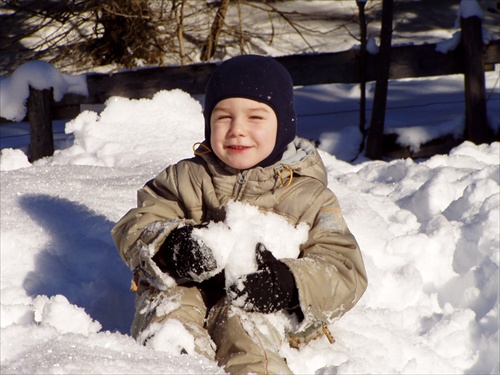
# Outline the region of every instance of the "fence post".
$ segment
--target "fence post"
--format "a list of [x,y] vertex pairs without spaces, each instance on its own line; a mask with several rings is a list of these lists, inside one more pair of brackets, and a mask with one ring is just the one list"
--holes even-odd
[[366,144],[366,156],[372,159],[379,159],[383,156],[384,133],[384,126],[390,70],[392,31],[394,0],[383,0],[382,5],[382,18],[380,38],[380,46],[377,63],[377,75],[370,126],[368,133]]
[[30,92],[27,104],[28,118],[30,125],[30,143],[29,147],[30,161],[32,162],[44,157],[53,155],[54,151],[54,146],[52,124],[52,120],[51,107],[53,99],[53,89],[47,90],[39,90],[35,89],[30,86]]
[[491,132],[488,125],[486,105],[485,78],[483,58],[482,26],[480,17],[475,16],[465,18],[461,17],[461,37],[464,53],[464,80],[466,111],[466,115],[465,138],[477,144],[486,142],[491,138],[489,133]]
[[359,154],[365,149],[366,133],[366,80],[367,50],[367,24],[365,12],[365,8],[366,2],[358,0],[356,2],[358,7],[360,30],[360,56],[359,60],[360,82],[360,103],[359,126],[360,132],[362,135],[362,139],[359,150]]

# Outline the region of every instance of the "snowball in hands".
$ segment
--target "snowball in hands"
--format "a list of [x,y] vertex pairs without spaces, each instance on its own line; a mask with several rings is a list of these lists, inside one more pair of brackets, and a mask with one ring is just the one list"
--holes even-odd
[[193,230],[192,236],[201,240],[212,250],[220,272],[224,268],[226,287],[233,285],[240,277],[255,272],[257,268],[255,249],[258,243],[262,243],[277,259],[290,258],[297,258],[299,254],[299,248],[301,244],[305,243],[308,237],[309,228],[307,224],[301,223],[295,227],[287,222],[285,218],[273,213],[261,213],[256,206],[234,201],[229,203],[226,208],[226,221],[217,223],[212,222],[205,228],[198,228]]

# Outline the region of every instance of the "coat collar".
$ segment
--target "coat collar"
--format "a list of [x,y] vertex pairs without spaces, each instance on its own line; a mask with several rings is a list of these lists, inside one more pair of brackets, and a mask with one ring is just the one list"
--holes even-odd
[[[326,186],[327,184],[327,176],[325,168],[321,158],[317,150],[311,142],[301,137],[297,137],[289,144],[280,161],[268,167],[256,167],[243,171],[232,168],[223,163],[211,152],[206,152],[207,148],[202,145],[197,149],[204,152],[195,152],[197,156],[205,160],[207,164],[207,167],[214,178],[221,177],[227,178],[233,175],[235,179],[244,174],[247,181],[254,181],[258,183],[268,183],[272,180],[279,184],[279,172],[285,170],[289,171],[295,175],[306,176],[319,180]],[[286,176],[282,174],[281,179]]]

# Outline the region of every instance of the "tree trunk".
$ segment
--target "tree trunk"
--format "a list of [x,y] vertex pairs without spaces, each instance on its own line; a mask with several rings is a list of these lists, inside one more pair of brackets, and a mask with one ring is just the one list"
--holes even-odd
[[368,133],[366,152],[366,156],[372,159],[380,159],[383,152],[383,144],[384,126],[387,96],[390,65],[390,57],[392,33],[393,9],[393,0],[383,0],[382,7],[381,41],[378,55],[377,76],[370,127]]
[[179,44],[179,48],[181,63],[183,66],[187,64],[184,42],[184,30],[183,26],[184,20],[184,1],[181,0],[180,3],[174,2],[175,11],[175,15],[177,24],[177,36]]
[[211,27],[211,29],[206,41],[202,48],[200,59],[202,61],[208,61],[215,53],[221,31],[224,25],[225,17],[229,6],[230,0],[222,0],[220,4]]

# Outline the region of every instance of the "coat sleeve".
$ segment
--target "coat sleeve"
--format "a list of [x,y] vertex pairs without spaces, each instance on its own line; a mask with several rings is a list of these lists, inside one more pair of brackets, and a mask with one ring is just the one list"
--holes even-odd
[[[132,271],[140,270],[146,279],[160,289],[165,289],[173,281],[159,270],[152,258],[171,231],[181,223],[190,224],[196,223],[183,201],[182,195],[179,191],[178,165],[172,165],[155,178],[149,182],[137,192],[137,206],[126,213],[114,227],[111,233],[120,256]],[[183,190],[194,191],[195,182],[191,181]]]
[[299,293],[300,306],[306,319],[318,320],[331,324],[354,306],[367,288],[367,278],[360,250],[356,240],[347,227],[336,197],[330,189],[324,189],[307,211],[301,221],[309,222],[311,226],[308,241],[302,246],[301,257],[297,259],[283,259],[294,275]]

